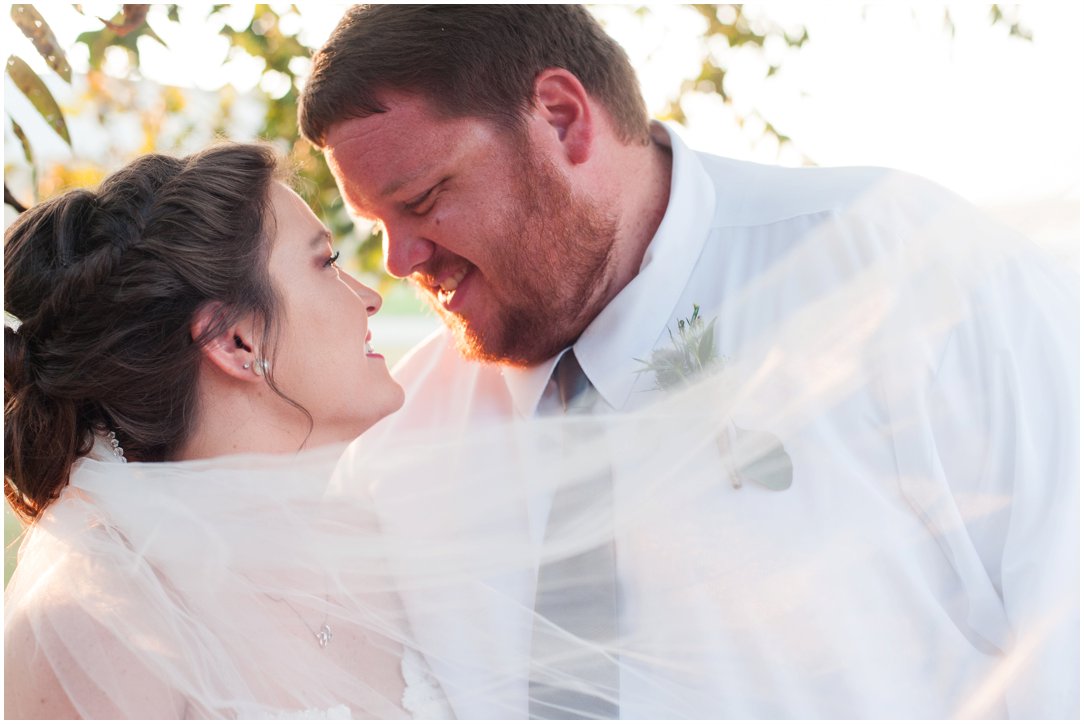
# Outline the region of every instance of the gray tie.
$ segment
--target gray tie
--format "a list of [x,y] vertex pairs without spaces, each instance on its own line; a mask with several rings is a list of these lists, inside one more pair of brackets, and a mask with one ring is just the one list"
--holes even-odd
[[[608,644],[615,640],[617,631],[617,590],[614,542],[609,540],[603,544],[570,557],[542,563],[539,570],[535,609],[537,616],[532,644],[532,665],[529,692],[529,715],[531,719],[614,719],[618,717],[618,670],[614,660],[590,648],[591,643]],[[608,471],[588,481],[572,486],[564,486],[555,494],[546,530],[546,541],[558,536],[576,512],[587,508],[600,509],[612,516],[613,485]],[[572,351],[568,350],[560,360],[554,373],[562,406],[568,415],[585,414],[598,397]],[[587,644],[561,639],[562,635],[573,636]],[[588,692],[574,688],[577,682],[584,684]],[[563,633],[555,635],[554,626]]]

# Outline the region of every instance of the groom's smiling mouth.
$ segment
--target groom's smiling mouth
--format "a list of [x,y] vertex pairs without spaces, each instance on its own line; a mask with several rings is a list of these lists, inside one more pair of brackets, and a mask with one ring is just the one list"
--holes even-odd
[[431,285],[431,288],[438,300],[444,307],[450,308],[457,291],[464,279],[473,268],[473,265],[466,265],[450,273],[446,272],[442,273],[435,285]]

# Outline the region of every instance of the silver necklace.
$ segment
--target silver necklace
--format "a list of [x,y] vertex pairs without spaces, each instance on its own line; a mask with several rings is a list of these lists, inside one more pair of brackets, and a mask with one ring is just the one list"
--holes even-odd
[[304,618],[290,602],[265,594],[270,599],[277,602],[283,603],[290,608],[309,631],[313,634],[317,641],[321,649],[325,648],[330,644],[333,635],[332,630],[328,622],[328,617],[325,611],[324,620],[319,630],[314,631]]

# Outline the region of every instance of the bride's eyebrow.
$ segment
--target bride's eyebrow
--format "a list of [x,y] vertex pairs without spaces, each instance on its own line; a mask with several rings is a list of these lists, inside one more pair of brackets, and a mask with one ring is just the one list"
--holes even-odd
[[325,227],[319,230],[311,239],[309,243],[309,247],[314,250],[322,250],[327,245],[333,245],[333,238],[330,230]]

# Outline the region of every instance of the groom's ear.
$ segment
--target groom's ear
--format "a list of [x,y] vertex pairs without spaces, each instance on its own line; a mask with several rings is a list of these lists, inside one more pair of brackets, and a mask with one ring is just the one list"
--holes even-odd
[[215,329],[219,324],[224,311],[223,305],[212,303],[203,305],[195,314],[190,325],[190,332],[193,342],[200,345],[201,354],[205,360],[226,375],[244,382],[257,382],[262,380],[253,370],[256,360],[255,347],[253,343],[253,333],[254,325],[249,315],[235,323],[219,330]]
[[589,100],[589,95],[577,77],[563,68],[549,68],[539,73],[535,80],[534,115],[546,124],[554,142],[559,145],[569,162],[575,164],[584,163],[590,157],[595,136],[595,120]]

